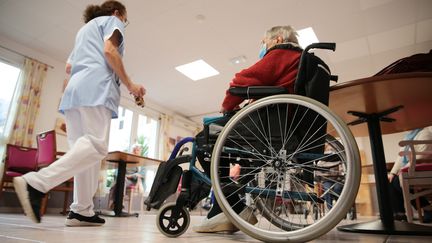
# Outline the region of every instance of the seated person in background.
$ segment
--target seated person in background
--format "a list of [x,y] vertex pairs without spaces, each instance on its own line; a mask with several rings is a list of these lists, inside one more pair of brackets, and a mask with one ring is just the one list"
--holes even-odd
[[327,192],[323,197],[326,202],[327,206],[327,207],[329,210],[331,209],[333,205],[333,201],[337,201],[341,192],[342,192],[343,186],[343,184],[339,182],[337,182],[333,180],[326,180],[322,182],[324,192]]
[[[400,185],[399,176],[400,171],[403,167],[408,165],[409,162],[407,156],[398,156],[395,161],[394,165],[388,177],[390,183],[390,187],[389,187],[392,205],[394,217],[397,220],[406,220],[405,210],[404,206],[403,193]],[[417,129],[413,130],[407,134],[404,138],[404,140],[432,140],[432,126],[421,129]],[[428,210],[424,210],[424,223],[432,223],[432,211]],[[428,144],[429,145],[415,145],[416,151],[421,151],[432,150],[432,145]],[[420,204],[422,208],[431,205],[425,197],[420,197]],[[416,208],[415,200],[410,203]],[[405,150],[405,148],[402,148],[401,151]],[[420,155],[418,158],[422,158]]]
[[[133,187],[137,188],[137,189],[140,193],[144,193],[145,190],[144,185],[144,181],[145,171],[144,167],[132,167],[126,169],[125,185],[124,189],[126,192],[126,189]],[[109,197],[109,209],[114,209],[114,201],[115,195],[116,183],[110,188]],[[134,144],[132,148],[132,152],[133,154],[141,156],[143,147],[138,144]]]
[[[238,164],[234,164],[234,166],[230,168],[229,177],[235,180],[236,180],[239,178],[241,170],[241,166]],[[208,198],[207,198],[204,205],[203,206],[204,209],[209,210],[216,201],[213,190],[210,191],[210,197],[208,201]]]
[[[131,168],[127,168],[126,173],[124,189],[124,191],[129,188],[133,187],[137,189],[140,193],[144,193],[144,188],[143,184],[145,171],[142,167],[135,167]],[[110,188],[109,197],[109,209],[114,209],[115,193],[116,187],[116,183]]]
[[[326,168],[326,170],[322,172],[318,171],[315,172],[319,179],[321,178],[323,193],[321,196],[325,201],[328,209],[330,210],[333,205],[333,201],[337,201],[341,192],[343,188],[343,183],[340,179],[341,174],[343,173],[341,169],[342,166],[341,161],[328,162],[326,161],[318,161],[317,166],[322,168]],[[325,153],[334,153],[329,145],[326,145],[325,149]]]
[[[294,85],[298,70],[299,63],[302,50],[299,46],[296,31],[290,26],[275,26],[265,32],[265,36],[262,40],[259,55],[260,60],[250,67],[236,74],[230,83],[230,87],[265,86],[281,86],[287,88],[291,94],[294,92]],[[234,232],[238,230],[228,219],[223,213],[216,201],[208,214],[201,224],[192,228],[197,232],[204,232],[208,233],[212,232],[229,231]],[[230,94],[227,90],[220,112],[224,114],[239,109],[239,105],[244,99]],[[238,195],[233,195],[227,199],[231,205],[236,205],[232,208],[241,216],[246,215],[252,215],[246,210],[251,210],[243,203],[236,203],[240,200]],[[204,153],[198,153],[197,157],[207,176],[210,177],[210,163]],[[224,125],[230,119],[227,115],[223,120],[220,125]],[[256,218],[245,219],[253,224],[257,223]],[[197,136],[197,145],[200,141],[199,137],[204,136],[202,131]]]

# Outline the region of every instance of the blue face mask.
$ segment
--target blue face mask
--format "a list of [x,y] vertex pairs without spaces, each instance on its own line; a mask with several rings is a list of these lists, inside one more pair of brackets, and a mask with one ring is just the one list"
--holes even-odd
[[267,51],[266,44],[267,43],[263,43],[261,46],[259,54],[259,58],[262,59],[265,55]]

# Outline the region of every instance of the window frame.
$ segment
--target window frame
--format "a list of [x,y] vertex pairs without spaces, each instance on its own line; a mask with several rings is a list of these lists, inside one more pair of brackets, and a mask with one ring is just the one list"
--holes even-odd
[[[132,120],[130,137],[130,141],[131,145],[136,141],[137,141],[138,136],[137,131],[138,133],[138,125],[139,115],[145,116],[149,118],[153,119],[157,121],[157,125],[156,130],[157,130],[157,134],[159,134],[160,128],[160,121],[159,116],[161,115],[157,112],[149,109],[145,107],[143,108],[137,106],[130,98],[122,96],[120,102],[120,106],[121,106],[133,112]],[[161,156],[159,152],[160,140],[160,136],[157,136],[156,140],[155,149],[155,158],[153,159],[159,159]],[[125,93],[124,90],[123,93]]]

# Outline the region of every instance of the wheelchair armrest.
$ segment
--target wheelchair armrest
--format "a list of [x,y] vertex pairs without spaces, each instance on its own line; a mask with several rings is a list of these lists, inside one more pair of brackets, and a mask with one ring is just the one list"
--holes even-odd
[[251,86],[247,87],[232,87],[228,90],[232,95],[241,97],[247,99],[256,99],[279,94],[288,94],[288,90],[284,87],[274,86]]

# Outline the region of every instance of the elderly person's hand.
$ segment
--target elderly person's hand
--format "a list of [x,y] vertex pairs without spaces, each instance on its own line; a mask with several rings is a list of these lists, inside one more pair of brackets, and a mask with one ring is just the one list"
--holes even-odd
[[239,164],[235,164],[234,166],[230,168],[230,175],[229,175],[232,179],[237,180],[240,175],[241,167]]

